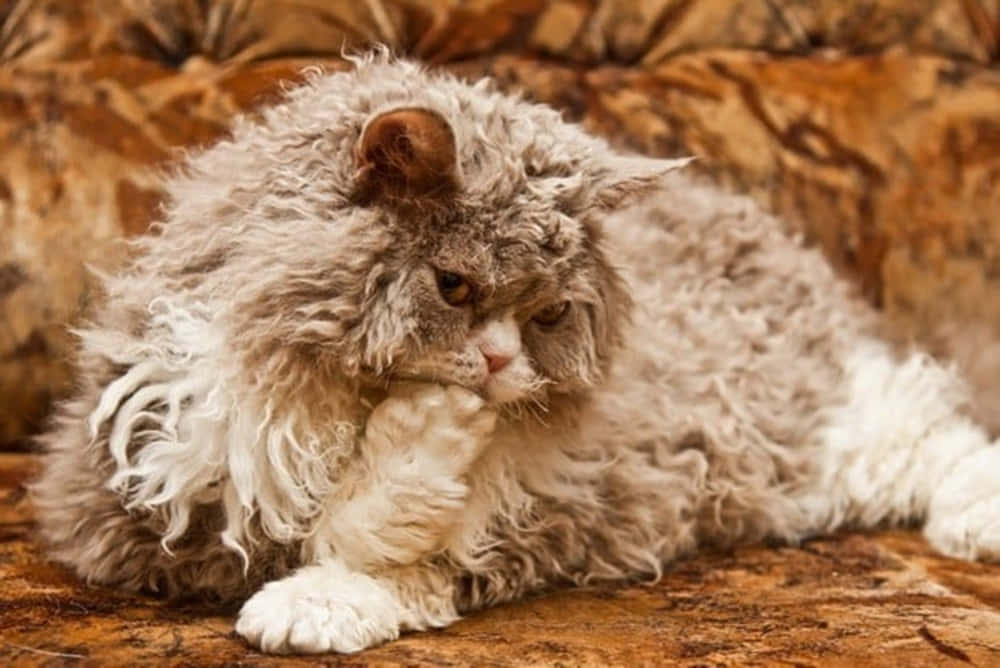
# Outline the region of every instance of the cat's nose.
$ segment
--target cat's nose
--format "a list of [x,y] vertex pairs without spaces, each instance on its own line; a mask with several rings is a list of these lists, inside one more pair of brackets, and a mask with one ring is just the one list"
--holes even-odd
[[509,364],[512,359],[511,356],[483,350],[482,353],[487,363],[487,367],[490,374],[497,373]]

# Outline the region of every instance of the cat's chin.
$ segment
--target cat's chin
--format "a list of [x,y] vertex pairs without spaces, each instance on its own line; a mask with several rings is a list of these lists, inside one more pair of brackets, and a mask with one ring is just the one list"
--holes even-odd
[[528,398],[529,393],[522,388],[518,387],[513,384],[496,377],[489,378],[480,390],[474,390],[486,399],[488,403],[498,405],[514,403]]

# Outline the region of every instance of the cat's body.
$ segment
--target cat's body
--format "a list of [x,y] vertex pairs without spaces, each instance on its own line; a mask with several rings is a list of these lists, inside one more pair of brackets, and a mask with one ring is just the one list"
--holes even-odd
[[1000,450],[965,416],[965,385],[949,371],[919,353],[897,359],[875,336],[876,317],[826,265],[750,202],[692,182],[672,163],[617,156],[546,109],[377,57],[359,62],[357,72],[316,78],[258,124],[238,124],[232,140],[193,158],[188,173],[173,178],[165,225],[128,270],[108,281],[108,304],[82,335],[82,388],[46,437],[47,467],[34,492],[43,530],[58,557],[94,583],[247,601],[236,630],[269,651],[352,651],[393,638],[402,630],[445,625],[462,612],[558,583],[655,577],[666,562],[701,545],[769,537],[792,541],[838,527],[925,520],[928,539],[946,553],[966,558],[1000,558]]

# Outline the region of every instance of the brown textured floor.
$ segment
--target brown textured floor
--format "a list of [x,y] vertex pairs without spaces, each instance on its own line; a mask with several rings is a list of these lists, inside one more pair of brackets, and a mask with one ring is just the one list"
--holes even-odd
[[[352,657],[325,657],[319,662],[331,665],[476,665],[627,666],[650,665],[895,665],[899,666],[1000,665],[1000,566],[969,564],[934,557],[916,533],[888,532],[870,535],[845,535],[810,542],[799,549],[747,547],[723,554],[709,554],[677,564],[658,586],[562,592],[477,614],[443,631],[408,635],[396,642]],[[79,585],[66,570],[46,563],[31,539],[32,523],[22,484],[37,464],[32,454],[0,454],[0,665],[143,665],[160,661],[173,665],[304,665],[308,660],[264,657],[246,646],[231,630],[231,619],[211,610],[169,608],[154,600]]]

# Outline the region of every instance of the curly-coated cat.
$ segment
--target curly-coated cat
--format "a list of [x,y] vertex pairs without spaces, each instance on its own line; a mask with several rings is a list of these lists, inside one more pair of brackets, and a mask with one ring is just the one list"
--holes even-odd
[[33,494],[52,554],[90,582],[179,596],[243,601],[235,629],[251,643],[268,652],[352,652],[395,638],[403,631],[445,626],[465,612],[565,583],[656,578],[666,563],[699,547],[766,538],[791,541],[842,527],[923,521],[927,540],[946,554],[969,559],[1000,558],[1000,450],[968,416],[967,388],[952,370],[919,353],[897,354],[877,337],[878,317],[811,251],[748,200],[697,183],[683,173],[686,162],[622,155],[547,108],[377,53],[356,60],[352,71],[314,75],[280,104],[236,123],[230,138],[192,157],[167,182],[168,200],[158,232],[139,241],[129,266],[104,280],[107,299],[80,333],[80,386],[44,437],[46,465]]

